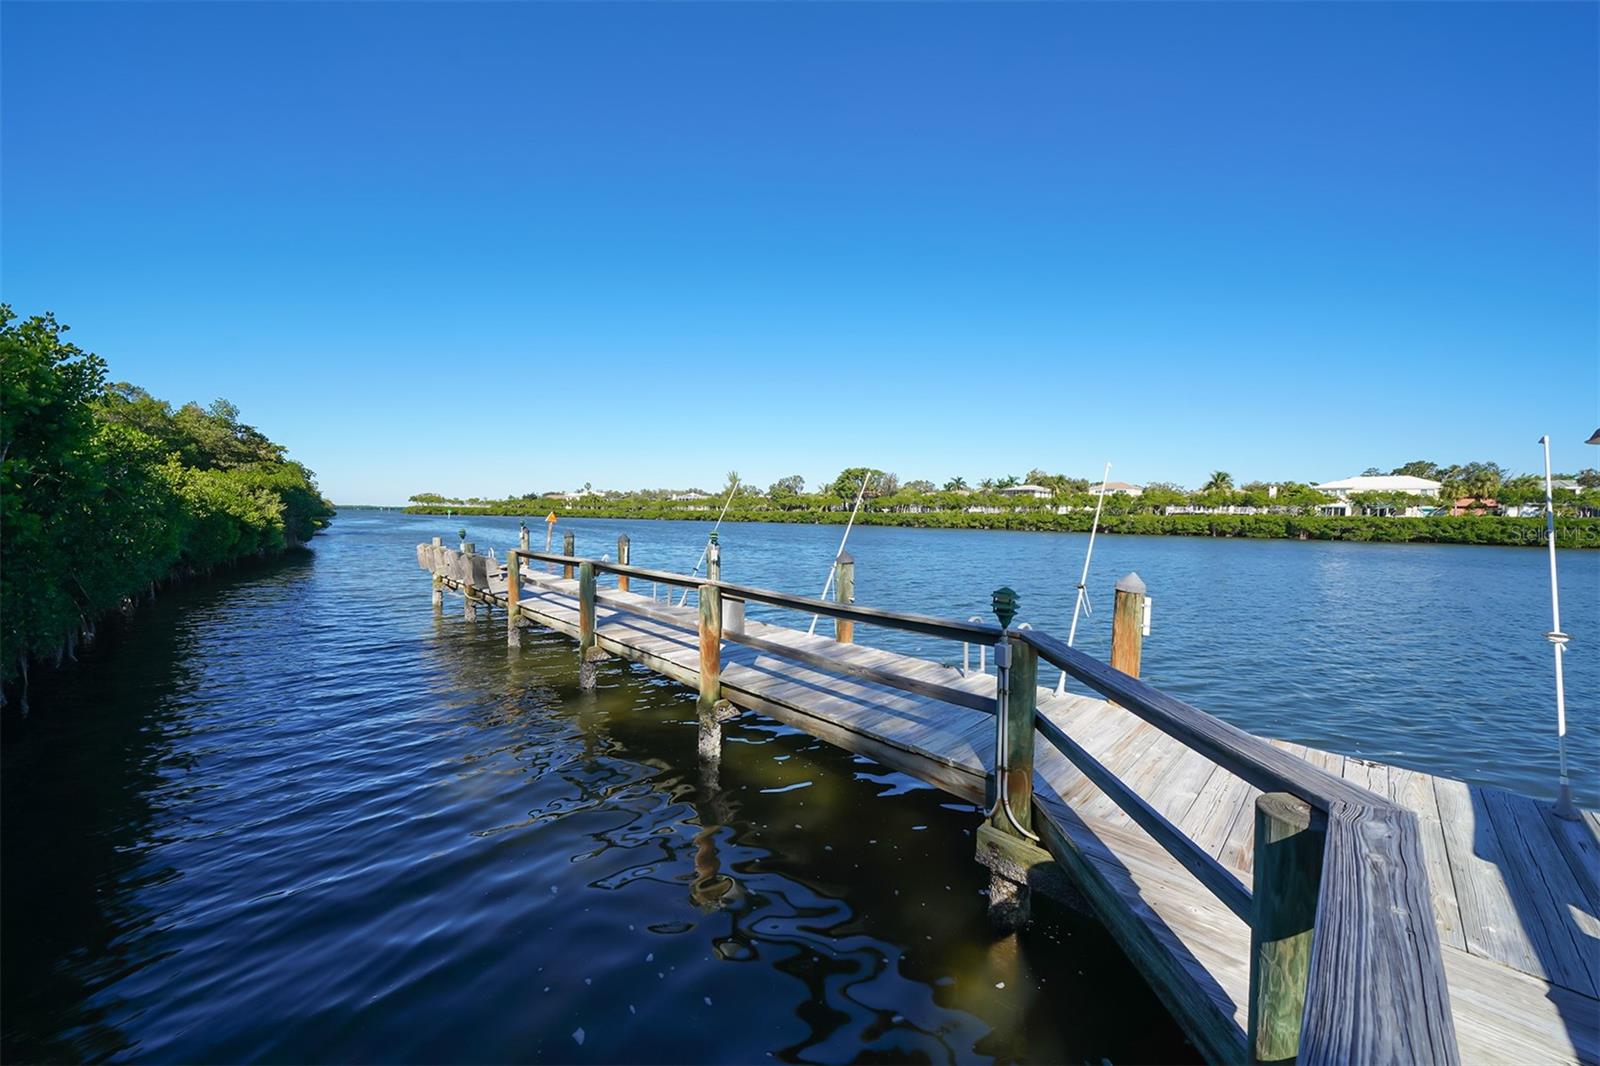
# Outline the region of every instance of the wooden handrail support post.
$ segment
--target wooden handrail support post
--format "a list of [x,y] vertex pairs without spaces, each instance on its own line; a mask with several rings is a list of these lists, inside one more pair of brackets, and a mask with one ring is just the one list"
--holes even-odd
[[[564,535],[563,548],[562,554],[569,558],[575,555],[575,533],[569,532]],[[570,580],[574,577],[572,564],[568,563],[563,566],[563,578]]]
[[507,550],[507,638],[508,646],[519,646],[523,620],[520,609],[520,583],[521,551],[526,550],[526,528],[523,533],[524,548]]
[[[835,598],[837,603],[847,606],[854,604],[855,563],[852,556],[842,550],[835,561]],[[853,643],[854,621],[842,618],[835,618],[836,639],[837,643]]]
[[702,713],[721,700],[720,674],[722,627],[720,591],[716,585],[704,584],[699,587],[699,706]]
[[519,534],[519,549],[524,552],[528,552],[531,548],[530,541],[530,532],[525,522],[520,525]]
[[475,544],[471,542],[462,542],[461,549],[464,577],[462,588],[465,603],[464,608],[464,617],[469,620],[475,620],[477,616],[477,606],[475,588],[472,582],[474,568]]
[[1119,580],[1115,586],[1111,657],[1110,666],[1136,678],[1140,675],[1142,652],[1144,609],[1147,593],[1146,585],[1136,573],[1130,573]]
[[442,575],[439,571],[439,560],[442,549],[442,538],[437,536],[432,539],[433,556],[432,587],[431,604],[437,611],[442,609],[444,588]]
[[1254,854],[1247,1042],[1252,1062],[1266,1063],[1294,1061],[1298,1055],[1326,838],[1326,817],[1301,799],[1286,793],[1263,793],[1255,804]]
[[1001,930],[1017,930],[1029,921],[1031,888],[1041,879],[1060,874],[1048,852],[1041,847],[1032,827],[1035,720],[1036,716],[1038,656],[1034,647],[1013,636],[996,645],[997,693],[996,760],[987,791],[990,803],[986,820],[977,833],[977,859],[991,870],[988,911],[992,923]]
[[[630,565],[631,541],[627,534],[620,534],[617,539],[617,561],[619,565],[625,566]],[[625,573],[617,573],[616,578],[618,591],[625,592],[629,591],[630,585],[629,576]]]
[[593,691],[597,681],[595,661],[605,655],[597,648],[596,635],[596,572],[593,562],[583,561],[578,567],[579,633],[579,688],[583,691]]
[[730,705],[722,698],[721,683],[722,600],[719,586],[710,583],[699,586],[699,696],[696,704],[699,730],[698,749],[701,760],[713,771],[720,759],[721,723],[725,718],[732,717]]

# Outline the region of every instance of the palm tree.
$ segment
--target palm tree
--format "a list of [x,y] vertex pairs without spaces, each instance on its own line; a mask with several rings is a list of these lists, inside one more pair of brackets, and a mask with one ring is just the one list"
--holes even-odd
[[944,486],[944,491],[958,491],[967,488],[967,483],[964,478],[959,475],[948,480]]
[[1212,473],[1209,479],[1202,487],[1201,492],[1222,492],[1231,491],[1233,487],[1233,478],[1228,472],[1219,470]]

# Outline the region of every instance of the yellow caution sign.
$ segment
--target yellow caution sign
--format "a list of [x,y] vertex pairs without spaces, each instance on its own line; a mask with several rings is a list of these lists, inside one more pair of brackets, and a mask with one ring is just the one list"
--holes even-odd
[[557,521],[557,516],[553,511],[546,517],[546,523],[553,526]]

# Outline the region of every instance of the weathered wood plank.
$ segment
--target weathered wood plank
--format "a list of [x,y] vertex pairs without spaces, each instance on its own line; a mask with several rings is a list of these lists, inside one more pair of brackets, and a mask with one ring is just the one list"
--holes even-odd
[[1431,900],[1442,944],[1464,950],[1467,946],[1461,924],[1461,917],[1432,780],[1428,774],[1392,766],[1388,770],[1388,788],[1392,800],[1417,813],[1430,886]]
[[1397,808],[1340,803],[1327,812],[1327,837],[1299,1061],[1312,1064],[1385,1063],[1456,1063],[1459,1058],[1440,947],[1430,905],[1416,816]]
[[[1600,952],[1594,951],[1600,930],[1585,909],[1589,902],[1533,801],[1496,788],[1481,788],[1480,792],[1496,831],[1506,863],[1505,869],[1521,926],[1535,946],[1551,978],[1557,983],[1594,997],[1600,989]],[[1587,917],[1588,929],[1579,928],[1579,922]]]
[[1508,869],[1510,863],[1480,795],[1461,782],[1442,777],[1434,779],[1434,787],[1467,950],[1547,980],[1552,976],[1523,929]]

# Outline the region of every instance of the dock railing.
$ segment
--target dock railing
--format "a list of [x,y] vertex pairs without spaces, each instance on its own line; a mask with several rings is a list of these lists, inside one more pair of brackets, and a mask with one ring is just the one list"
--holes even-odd
[[[1386,798],[1344,780],[1032,628],[1011,628],[866,607],[574,556],[513,549],[508,553],[509,571],[520,574],[520,557],[550,563],[579,574],[580,645],[594,644],[596,573],[700,591],[701,701],[720,699],[720,646],[724,638],[825,669],[997,715],[996,765],[991,768],[992,792],[1021,838],[1033,839],[1033,735],[1042,735],[1201,884],[1251,928],[1247,1049],[1252,1060],[1318,1063],[1457,1063],[1458,1050],[1416,815]],[[1053,720],[1037,713],[1037,662],[1040,658],[1262,792],[1256,805],[1253,885],[1249,888],[1105,767]],[[755,603],[947,640],[993,644],[998,675],[994,698],[723,628],[723,600]],[[1074,846],[1062,834],[1047,834],[1042,842],[1054,853]],[[669,617],[658,608],[635,603],[624,610]],[[518,602],[515,579],[508,586],[508,605]]]

